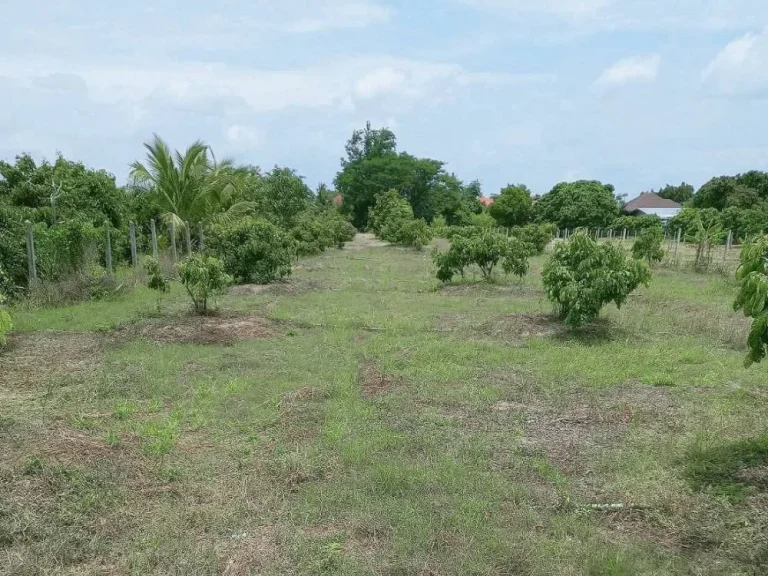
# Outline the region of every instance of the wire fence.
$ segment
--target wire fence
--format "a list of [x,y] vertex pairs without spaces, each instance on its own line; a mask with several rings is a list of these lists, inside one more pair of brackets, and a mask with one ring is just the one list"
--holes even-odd
[[[700,271],[714,271],[729,275],[736,272],[739,265],[741,246],[730,229],[724,243],[717,243],[710,240],[699,242],[688,242],[681,229],[674,231],[665,231],[663,242],[664,256],[661,262],[662,266],[677,269],[692,269]],[[595,238],[598,242],[605,241],[613,242],[630,250],[640,232],[627,229],[616,230],[612,229],[557,229],[556,238],[567,241],[576,231],[583,231]]]
[[[178,231],[173,221],[166,226],[160,225],[152,218],[149,225],[149,242],[138,242],[137,225],[133,222],[129,222],[128,237],[130,249],[130,267],[139,268],[141,255],[151,256],[161,262],[162,266],[171,274],[180,257],[192,254],[196,250],[202,251],[205,247],[205,237],[202,223],[197,223],[195,235],[189,221],[184,222],[182,230]],[[25,223],[26,229],[26,243],[28,282],[31,288],[41,279],[38,269],[39,265],[34,225],[28,219]],[[114,230],[109,221],[105,221],[103,242],[98,242],[98,254],[91,255],[104,264],[107,274],[112,275],[114,271],[113,236]],[[159,238],[163,240],[161,250]],[[142,254],[143,251],[152,253]],[[93,250],[93,245],[88,250]]]

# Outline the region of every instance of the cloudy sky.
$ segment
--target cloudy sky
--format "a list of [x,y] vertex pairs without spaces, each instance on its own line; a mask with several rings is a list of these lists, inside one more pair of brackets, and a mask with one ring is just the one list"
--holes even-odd
[[610,182],[631,197],[641,190],[683,180],[699,185],[714,175],[768,167],[768,3],[764,0],[275,0],[167,1],[134,0],[130,2],[27,0],[6,3],[0,45],[0,157],[8,160],[23,151],[51,159],[57,151],[125,179],[129,163],[142,155],[141,144],[157,132],[177,148],[200,138],[211,144],[218,155],[269,168],[276,164],[296,167],[312,186],[334,179],[347,137],[368,120],[395,130],[401,150],[446,161],[447,168],[466,180],[480,179],[489,194],[508,182],[523,182],[541,194],[563,179],[595,178]]

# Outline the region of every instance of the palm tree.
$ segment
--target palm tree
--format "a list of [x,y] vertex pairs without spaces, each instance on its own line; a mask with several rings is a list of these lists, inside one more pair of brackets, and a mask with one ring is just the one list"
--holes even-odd
[[146,163],[134,162],[131,166],[130,176],[138,193],[154,194],[163,210],[162,217],[169,225],[172,221],[177,228],[182,228],[185,221],[200,221],[216,214],[223,206],[227,206],[227,214],[242,213],[250,209],[249,202],[231,203],[234,197],[245,172],[228,159],[218,163],[209,146],[199,140],[190,145],[182,155],[178,150],[171,154],[170,147],[155,133],[153,142],[143,144],[147,150]]

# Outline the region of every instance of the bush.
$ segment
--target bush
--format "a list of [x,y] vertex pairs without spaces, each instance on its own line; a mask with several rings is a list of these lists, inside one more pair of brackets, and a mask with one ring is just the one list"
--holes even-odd
[[387,191],[376,195],[375,200],[375,205],[369,210],[368,228],[378,236],[383,239],[389,241],[395,241],[384,237],[386,228],[391,234],[399,227],[399,222],[409,221],[414,219],[414,215],[411,206],[405,198],[404,199],[396,189]]
[[451,246],[447,252],[441,253],[436,250],[433,253],[433,259],[438,268],[436,277],[443,282],[450,282],[456,274],[465,275],[465,268],[472,264],[476,264],[481,269],[484,279],[491,280],[495,266],[501,262],[505,273],[512,273],[521,277],[528,272],[528,258],[530,251],[529,247],[517,238],[508,238],[501,234],[493,232],[486,232],[467,236],[457,235],[453,238]]
[[273,224],[263,219],[249,217],[233,221],[220,222],[211,226],[206,234],[206,253],[222,260],[227,274],[231,275],[237,283],[246,283],[250,282],[264,284],[272,282],[277,279],[290,275],[292,259],[296,253],[296,243],[288,234]]
[[663,228],[663,222],[657,215],[642,215],[640,216],[622,216],[616,219],[611,226],[614,231],[614,235],[620,235],[624,229],[631,233],[637,233],[642,230],[655,227],[659,228]]
[[166,293],[170,291],[170,282],[163,272],[159,263],[156,259],[149,257],[144,262],[144,269],[148,276],[147,283],[147,287],[162,294]]
[[445,217],[441,215],[436,217],[433,221],[431,225],[434,237],[445,237],[448,232],[449,227]]
[[293,237],[297,244],[297,254],[301,256],[315,255],[335,246],[341,249],[346,242],[353,240],[356,234],[355,228],[342,216],[336,210],[322,212],[307,211],[297,219],[297,223],[292,232]]
[[[686,207],[667,223],[667,229],[676,235],[678,230],[682,230],[682,239],[684,242],[691,241],[699,235],[700,230],[699,226],[700,224],[706,229],[714,229],[721,224],[721,215],[716,209],[712,208],[699,209]],[[721,241],[720,237],[712,240]],[[725,240],[724,235],[722,240]]]
[[496,220],[487,212],[483,212],[478,214],[471,214],[470,218],[470,226],[477,227],[487,229],[491,229],[496,227]]
[[658,262],[662,260],[665,254],[662,246],[663,240],[662,229],[658,227],[650,227],[642,230],[634,243],[632,250],[634,258],[639,259],[646,259],[650,267],[652,262]]
[[740,265],[737,272],[737,278],[741,284],[739,293],[734,303],[734,310],[741,310],[748,317],[754,318],[747,341],[750,349],[745,362],[746,366],[761,362],[766,356],[766,350],[768,346],[768,236],[763,236],[755,241],[745,244],[740,255]]
[[599,244],[582,232],[575,234],[569,241],[558,244],[551,258],[543,269],[543,283],[548,296],[567,325],[575,327],[594,321],[604,305],[614,301],[619,309],[629,294],[641,284],[647,285],[651,277],[649,268],[645,262],[628,259],[623,250],[611,244]]
[[403,221],[398,221],[386,226],[382,232],[382,239],[392,242],[396,244],[420,250],[432,240],[433,235],[432,230],[423,219]]
[[513,236],[517,238],[530,247],[531,254],[542,254],[547,246],[551,241],[554,235],[554,226],[550,224],[530,224],[522,227],[513,228],[511,232]]
[[205,255],[195,254],[186,257],[177,267],[180,280],[185,287],[193,303],[195,310],[198,314],[206,314],[208,310],[208,300],[218,294],[223,293],[232,282],[232,278],[226,273],[224,264],[220,259]]

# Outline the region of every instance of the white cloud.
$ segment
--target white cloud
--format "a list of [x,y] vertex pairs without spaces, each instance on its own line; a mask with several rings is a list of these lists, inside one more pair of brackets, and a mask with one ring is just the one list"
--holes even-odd
[[697,29],[716,30],[733,29],[751,25],[757,20],[768,18],[768,4],[763,0],[451,0],[477,9],[495,12],[515,18],[538,15],[549,20],[548,25],[557,25],[553,18],[585,30],[608,29],[653,30],[658,29]]
[[651,54],[647,55],[640,55],[619,60],[604,70],[602,74],[596,82],[597,85],[604,87],[623,84],[633,82],[649,82],[655,80],[658,74],[661,61],[661,57],[657,54]]
[[706,85],[723,94],[749,94],[765,91],[768,87],[768,26],[760,33],[749,33],[731,42],[720,51],[704,70],[702,74],[702,79]]
[[373,24],[379,24],[389,22],[395,12],[392,8],[364,0],[356,2],[331,3],[321,7],[317,15],[310,17],[304,17],[288,25],[287,29],[292,32],[305,33],[336,29],[363,28]]
[[402,98],[418,98],[439,87],[466,85],[468,77],[475,83],[496,83],[502,78],[515,79],[514,75],[475,75],[458,65],[427,62],[383,56],[341,59],[300,69],[276,71],[217,65],[191,64],[168,67],[101,66],[44,60],[0,63],[0,73],[33,87],[36,79],[53,73],[66,74],[80,79],[87,87],[89,97],[96,102],[140,104],[148,100],[170,102],[184,107],[224,99],[240,103],[253,112],[272,112],[296,107],[311,108],[330,107],[351,108],[358,101],[381,97]]

